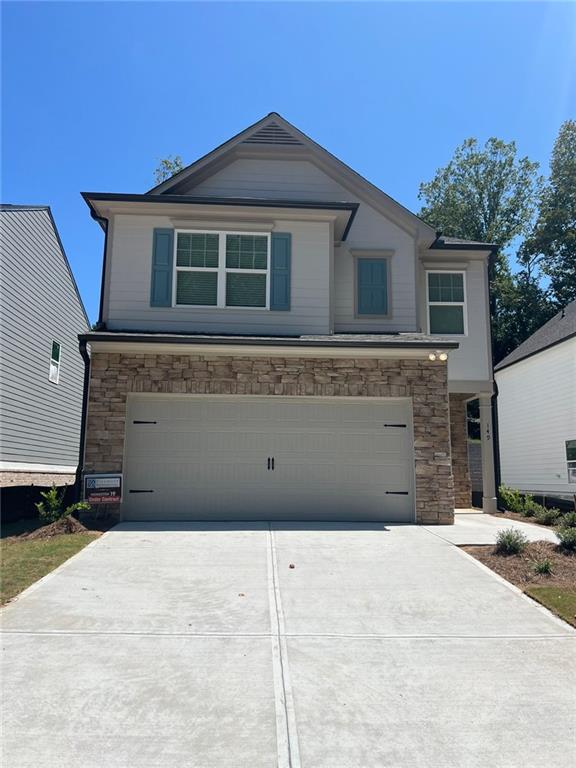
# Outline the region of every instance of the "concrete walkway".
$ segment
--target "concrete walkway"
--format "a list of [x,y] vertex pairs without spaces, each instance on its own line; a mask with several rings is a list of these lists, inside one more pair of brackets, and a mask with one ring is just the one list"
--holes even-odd
[[517,521],[478,512],[472,512],[464,509],[460,514],[455,514],[455,524],[451,526],[423,526],[427,530],[434,533],[449,542],[458,545],[471,545],[494,544],[499,530],[512,528],[522,531],[529,541],[543,540],[558,543],[558,539],[553,529],[521,521]]
[[3,611],[3,768],[440,768],[566,768],[575,764],[576,636],[572,630],[434,532],[413,526],[355,525],[124,525],[114,529],[25,593]]

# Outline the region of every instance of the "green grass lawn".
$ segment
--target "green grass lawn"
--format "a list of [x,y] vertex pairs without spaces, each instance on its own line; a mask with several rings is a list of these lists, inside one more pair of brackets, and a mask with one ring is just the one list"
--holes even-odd
[[573,626],[576,626],[576,590],[561,587],[533,585],[526,588],[525,590],[528,595]]
[[21,533],[38,527],[38,521],[23,521],[16,524],[8,524],[3,527],[0,545],[0,605],[5,603],[79,551],[100,535],[93,532],[57,535],[50,538],[29,540],[18,537]]

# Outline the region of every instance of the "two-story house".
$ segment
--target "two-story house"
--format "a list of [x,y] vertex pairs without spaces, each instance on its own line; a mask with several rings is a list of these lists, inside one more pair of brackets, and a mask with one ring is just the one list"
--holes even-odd
[[278,115],[274,112],[145,194],[84,193],[91,212],[106,230],[99,331],[81,336],[91,355],[84,472],[123,472],[125,491],[119,514],[123,520],[247,520],[266,519],[386,521],[452,523],[454,508],[470,506],[465,404],[470,398],[481,398],[485,509],[495,509],[491,427],[492,376],[488,300],[487,264],[492,245],[445,238]]
[[0,208],[0,311],[0,343],[2,351],[0,362],[0,486],[8,487],[38,486],[72,484],[78,463],[84,379],[84,366],[78,350],[78,334],[88,332],[89,322],[49,206],[2,204]]

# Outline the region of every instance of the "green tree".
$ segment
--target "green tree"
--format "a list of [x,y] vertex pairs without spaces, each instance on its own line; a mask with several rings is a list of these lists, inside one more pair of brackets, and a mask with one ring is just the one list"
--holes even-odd
[[576,121],[568,120],[561,127],[553,149],[550,170],[550,176],[540,195],[538,217],[533,230],[523,247],[524,258],[530,258],[550,280],[549,289],[553,302],[559,308],[576,299]]
[[433,179],[420,185],[419,198],[425,201],[419,215],[448,236],[496,244],[499,250],[491,261],[490,275],[493,352],[495,360],[500,359],[517,344],[517,334],[511,330],[520,326],[520,320],[513,320],[511,314],[519,311],[518,291],[519,283],[511,274],[505,249],[519,237],[525,237],[533,225],[536,201],[543,182],[538,173],[538,165],[527,158],[518,158],[515,142],[508,143],[496,138],[490,138],[482,148],[476,139],[470,137],[458,147],[449,163],[437,171]]
[[500,274],[496,280],[498,322],[493,326],[493,352],[495,364],[500,361],[553,316],[556,311],[545,290],[541,287],[538,277],[523,269],[513,275],[509,272]]
[[159,184],[177,173],[184,168],[182,158],[178,155],[174,156],[170,155],[161,159],[154,173],[156,182],[156,184]]

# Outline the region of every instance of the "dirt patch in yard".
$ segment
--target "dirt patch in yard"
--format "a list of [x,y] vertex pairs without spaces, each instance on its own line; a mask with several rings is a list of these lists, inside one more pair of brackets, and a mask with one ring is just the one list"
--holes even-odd
[[[539,541],[529,543],[522,553],[513,555],[497,554],[493,545],[471,546],[461,546],[462,549],[568,622],[576,626],[576,553],[566,551],[551,542]],[[550,561],[551,573],[536,573],[536,565],[546,560]]]
[[24,534],[21,538],[33,540],[50,538],[58,535],[65,534],[86,533],[88,528],[70,515],[55,522],[38,528],[30,533]]

